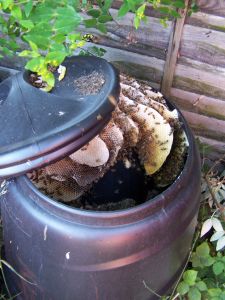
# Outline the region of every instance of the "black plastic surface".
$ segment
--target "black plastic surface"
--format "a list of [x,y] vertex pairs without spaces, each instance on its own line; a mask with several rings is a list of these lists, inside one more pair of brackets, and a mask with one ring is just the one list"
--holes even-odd
[[[52,162],[56,161],[77,150],[99,133],[109,120],[115,107],[108,97],[111,96],[117,101],[119,96],[119,81],[118,76],[115,70],[108,62],[103,59],[92,57],[77,56],[67,59],[64,64],[67,68],[67,72],[65,77],[60,83],[57,79],[56,85],[51,93],[47,93],[30,85],[28,81],[28,72],[17,74],[7,79],[0,84],[0,121],[1,125],[0,142],[0,178],[6,178],[19,175],[31,170],[44,166]],[[104,74],[105,82],[98,94],[93,94],[85,96],[81,94],[74,84],[74,80],[81,76],[89,74],[94,71]]]

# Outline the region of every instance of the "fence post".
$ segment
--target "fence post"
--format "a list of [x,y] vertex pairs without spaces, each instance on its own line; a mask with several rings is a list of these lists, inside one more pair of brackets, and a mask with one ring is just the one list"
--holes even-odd
[[164,70],[161,87],[161,91],[166,97],[170,96],[170,91],[172,86],[175,69],[178,55],[178,51],[179,51],[182,34],[186,16],[188,11],[189,3],[192,1],[188,0],[185,0],[185,8],[179,10],[179,15],[180,13],[181,18],[174,20],[171,32],[168,49],[167,55],[165,63]]

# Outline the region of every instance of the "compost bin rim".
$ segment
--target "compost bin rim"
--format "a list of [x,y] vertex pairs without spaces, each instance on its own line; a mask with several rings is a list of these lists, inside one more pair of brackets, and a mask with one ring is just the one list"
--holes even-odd
[[[37,136],[34,129],[31,137],[25,136],[25,143],[19,142],[12,142],[12,146],[8,152],[7,148],[0,156],[1,160],[0,173],[0,178],[5,179],[19,176],[37,168],[43,167],[67,156],[80,148],[96,136],[106,125],[109,122],[112,112],[115,108],[115,104],[110,100],[109,96],[113,97],[117,103],[120,89],[119,82],[118,73],[114,67],[104,59],[95,57],[77,56],[73,56],[65,60],[65,66],[70,65],[77,67],[72,63],[77,62],[80,67],[80,73],[85,73],[85,70],[99,70],[99,65],[107,81],[108,85],[104,85],[103,92],[101,91],[103,96],[99,96],[94,103],[92,110],[88,109],[88,100],[84,106],[84,110],[81,110],[81,115],[80,119],[75,115],[71,118],[65,120],[63,124],[59,123],[54,131],[51,127],[48,135],[44,132],[39,132]],[[46,100],[52,95],[53,99],[62,100],[62,95],[53,94],[48,94],[29,84],[27,77],[28,71],[17,73],[17,74],[6,79],[6,85],[12,86],[13,82],[20,93],[20,97],[27,99],[33,93],[40,97],[46,96]],[[30,117],[30,127],[33,128],[33,121]],[[87,68],[81,69],[86,62]],[[6,98],[6,100],[12,91],[11,88]],[[100,114],[101,119],[97,119]],[[72,125],[68,126],[69,122]]]
[[[181,180],[185,180],[188,185],[192,170],[191,166],[194,164],[193,155],[195,155],[196,147],[192,133],[181,112],[178,110],[180,118],[183,124],[188,139],[189,145],[187,157],[183,170],[174,182],[164,191],[150,200],[131,208],[114,211],[95,211],[83,210],[71,207],[65,204],[57,202],[58,201],[52,199],[41,193],[27,177],[26,175],[22,176],[17,179],[17,183],[27,190],[34,201],[39,203],[42,207],[48,211],[51,211],[55,216],[64,218],[69,221],[85,225],[92,225],[97,226],[103,223],[110,226],[117,225],[123,225],[139,221],[145,217],[149,217],[155,213],[160,212],[160,210],[165,209],[173,199],[172,195],[174,191],[178,194],[181,187]],[[175,105],[170,102],[171,106],[177,108]],[[199,160],[198,154],[195,160]]]

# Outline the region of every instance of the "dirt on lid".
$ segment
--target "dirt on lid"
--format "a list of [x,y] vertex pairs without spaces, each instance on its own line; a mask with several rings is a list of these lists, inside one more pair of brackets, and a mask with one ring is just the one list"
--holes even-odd
[[105,82],[105,79],[103,74],[96,71],[94,71],[90,73],[89,74],[80,76],[80,77],[73,81],[76,87],[81,94],[82,95],[86,95],[97,94],[101,89]]

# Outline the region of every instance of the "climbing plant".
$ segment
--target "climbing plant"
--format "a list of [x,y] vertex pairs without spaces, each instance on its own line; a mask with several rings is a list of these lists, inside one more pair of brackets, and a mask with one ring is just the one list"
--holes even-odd
[[[82,27],[86,32],[90,28],[95,28],[102,33],[107,33],[107,28],[106,23],[113,20],[110,11],[113,1],[109,0],[104,1],[100,0],[94,1],[84,0],[0,0],[0,56],[11,55],[17,54],[28,59],[25,68],[40,75],[42,80],[47,83],[45,89],[50,90],[54,86],[55,78],[52,71],[52,67],[58,67],[64,60],[67,56],[71,56],[75,50],[83,47],[89,36],[82,34]],[[119,9],[117,18],[121,18],[129,12],[134,13],[134,24],[135,28],[139,27],[141,22],[148,22],[145,14],[148,6],[152,9],[158,10],[162,15],[161,22],[165,25],[167,19],[172,17],[179,18],[179,13],[177,10],[185,7],[185,0],[123,0]],[[101,49],[94,47],[93,54],[100,56],[105,52]],[[196,8],[194,3],[190,8],[190,12]]]

